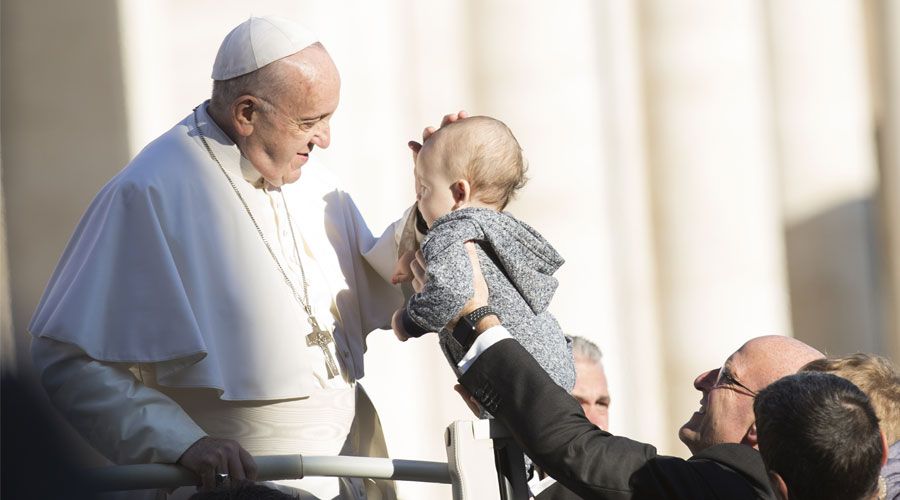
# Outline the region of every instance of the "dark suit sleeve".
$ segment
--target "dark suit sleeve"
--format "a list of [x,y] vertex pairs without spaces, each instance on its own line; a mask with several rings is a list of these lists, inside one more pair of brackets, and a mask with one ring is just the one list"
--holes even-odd
[[[528,352],[515,339],[506,339],[495,344],[481,354],[460,379],[460,383],[498,420],[506,426],[533,461],[566,487],[584,498],[611,499],[664,498],[677,499],[730,498],[765,498],[748,486],[744,474],[726,465],[706,458],[686,460],[675,457],[658,456],[653,446],[609,434],[590,423],[577,402],[550,379]],[[762,463],[754,449],[742,445],[754,468],[761,468]]]
[[567,393],[553,382],[527,351],[515,339],[507,339],[497,343],[482,354],[460,379],[460,383],[472,393],[490,413],[507,427],[529,456],[555,479],[580,495],[591,498],[625,499],[632,498],[629,481],[633,473],[641,468],[657,454],[654,447],[624,438],[615,437],[591,424],[585,417],[579,404]]

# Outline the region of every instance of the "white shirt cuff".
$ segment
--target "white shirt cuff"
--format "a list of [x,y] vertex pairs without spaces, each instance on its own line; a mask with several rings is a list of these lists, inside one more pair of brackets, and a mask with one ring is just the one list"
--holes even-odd
[[502,324],[489,328],[476,337],[475,341],[462,359],[457,365],[461,374],[464,374],[475,360],[486,350],[499,341],[512,337]]

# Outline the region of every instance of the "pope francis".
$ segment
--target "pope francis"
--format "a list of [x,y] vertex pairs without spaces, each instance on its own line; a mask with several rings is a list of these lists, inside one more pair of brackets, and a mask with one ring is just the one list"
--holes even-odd
[[[357,381],[362,377],[366,333],[389,326],[391,314],[402,303],[402,293],[389,283],[404,222],[397,222],[380,239],[372,236],[350,198],[311,154],[330,145],[329,121],[339,102],[340,77],[328,53],[308,29],[285,19],[266,17],[249,19],[226,35],[213,66],[213,95],[162,136],[148,145],[98,193],[74,233],[30,323],[34,364],[53,403],[94,447],[116,463],[178,463],[199,474],[203,488],[256,476],[252,455],[293,454],[384,454],[384,444],[376,414]],[[356,479],[307,478],[277,485],[304,498],[362,498],[375,486]]]

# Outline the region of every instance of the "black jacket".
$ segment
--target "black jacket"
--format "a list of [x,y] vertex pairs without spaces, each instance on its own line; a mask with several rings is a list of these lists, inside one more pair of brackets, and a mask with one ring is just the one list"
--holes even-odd
[[476,397],[486,409],[508,428],[529,456],[555,479],[583,498],[600,499],[735,499],[774,499],[761,457],[757,451],[746,445],[734,444],[715,445],[687,460],[675,457],[658,456],[653,446],[609,434],[590,423],[575,400],[552,381],[531,356],[513,338],[498,342],[481,354],[460,379],[460,383]]

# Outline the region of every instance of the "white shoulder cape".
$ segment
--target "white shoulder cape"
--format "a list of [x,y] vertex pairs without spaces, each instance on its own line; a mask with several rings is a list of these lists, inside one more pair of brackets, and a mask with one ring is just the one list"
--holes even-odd
[[[31,334],[76,345],[94,359],[105,362],[156,363],[157,384],[174,387],[207,387],[219,389],[223,400],[261,400],[307,396],[314,380],[305,354],[306,317],[293,298],[228,182],[200,142],[192,114],[151,144],[101,190],[81,220],[64,253],[29,326]],[[304,167],[300,182],[283,187],[293,217],[329,279],[340,315],[334,326],[338,355],[353,378],[362,378],[366,333],[389,325],[391,313],[402,303],[402,294],[382,277],[391,263],[377,262],[378,273],[363,256],[377,252],[382,260],[396,258],[396,239],[390,228],[379,241],[372,236],[349,196],[339,190],[331,176],[312,160]],[[240,160],[237,148],[206,115],[204,105],[197,109],[201,129],[221,162]],[[238,177],[239,190],[253,190],[252,186]]]

